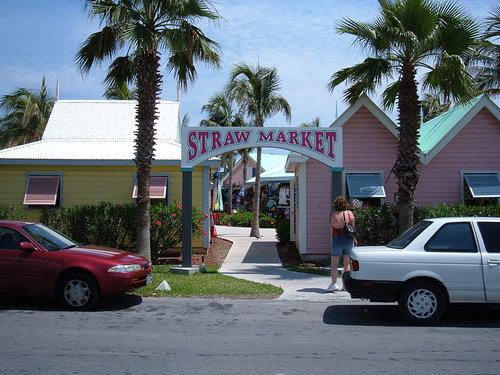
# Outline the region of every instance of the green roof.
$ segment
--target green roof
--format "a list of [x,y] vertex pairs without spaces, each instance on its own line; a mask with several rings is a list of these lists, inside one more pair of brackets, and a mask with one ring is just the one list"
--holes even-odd
[[420,128],[419,147],[424,154],[430,152],[464,117],[469,112],[473,106],[479,102],[483,95],[481,95],[464,104],[458,106],[422,124]]

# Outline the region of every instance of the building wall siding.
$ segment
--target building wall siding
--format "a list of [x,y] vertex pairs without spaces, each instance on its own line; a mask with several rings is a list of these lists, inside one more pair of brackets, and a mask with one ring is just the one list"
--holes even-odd
[[353,171],[365,171],[369,170],[384,171],[383,177],[386,194],[385,203],[394,203],[394,195],[397,190],[397,185],[393,175],[389,174],[396,160],[398,139],[363,105],[343,126],[343,143],[344,169],[346,172]]
[[[84,204],[97,204],[104,201],[116,204],[133,202],[132,193],[136,170],[135,166],[68,166],[60,165],[46,166],[24,165],[0,165],[0,172],[2,176],[0,183],[0,203],[9,204],[19,207],[23,207],[23,201],[26,188],[26,178],[28,173],[47,173],[62,174],[62,206],[69,207]],[[178,166],[152,166],[151,174],[158,173],[170,175],[169,186],[170,190],[169,194],[170,202],[182,203],[182,173]],[[193,206],[202,212],[203,203],[202,188],[203,184],[202,167],[196,167],[193,173],[193,191],[192,198]],[[26,212],[29,220],[38,221],[41,210],[29,208]],[[202,247],[202,239],[193,239],[193,247]]]
[[[243,163],[239,163],[233,170],[233,185],[238,186],[243,186],[244,184],[243,172],[244,168]],[[252,168],[256,167],[256,162],[252,159],[250,157],[247,163],[247,168]],[[227,176],[224,180],[223,185],[226,186],[229,184],[229,179]],[[249,173],[248,172],[247,179],[254,177]]]
[[[431,161],[428,165],[419,165],[420,177],[414,202],[418,206],[457,202],[461,202],[461,171],[475,171],[500,170],[500,148],[497,143],[500,138],[500,122],[484,107]],[[383,171],[386,196],[385,203],[394,203],[394,198],[397,191],[397,183],[394,176],[390,172],[396,160],[398,139],[363,105],[343,126],[343,147],[344,171]],[[328,252],[330,236],[330,226],[327,219],[329,207],[330,181],[328,168],[317,161],[308,160],[308,208],[307,221],[308,245],[307,254],[320,254]],[[481,145],[475,147],[470,145]]]
[[329,216],[331,211],[330,202],[331,180],[331,173],[328,166],[309,158],[307,165],[307,245],[308,249],[307,253],[321,254],[330,252],[330,243]]
[[[428,164],[420,166],[420,177],[415,198],[415,202],[417,206],[442,204],[441,203],[461,202],[461,176],[460,171],[473,171],[500,170],[500,122],[484,107]],[[470,145],[481,145],[474,147]]]
[[[391,178],[386,182],[395,160],[397,149],[397,138],[363,105],[343,126],[343,149],[344,171],[383,171],[386,194],[386,203],[394,203],[394,194],[397,189],[397,185]],[[332,209],[331,202],[336,197],[330,197],[331,191],[331,173],[326,165],[312,159],[307,162],[308,179],[307,188],[308,206],[307,223],[308,245],[307,254],[330,254],[330,240],[331,232],[329,220],[329,215]]]

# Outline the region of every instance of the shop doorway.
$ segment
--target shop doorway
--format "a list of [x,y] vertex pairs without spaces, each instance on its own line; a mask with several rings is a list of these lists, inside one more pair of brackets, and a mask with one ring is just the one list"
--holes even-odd
[[[342,170],[343,163],[342,156],[342,128],[295,128],[283,127],[279,128],[253,127],[213,128],[199,127],[182,127],[181,133],[182,209],[183,218],[182,225],[182,267],[192,267],[192,173],[195,166],[202,165],[204,161],[217,156],[225,152],[246,148],[275,148],[288,150],[299,156],[312,158],[330,167],[331,172],[338,172]],[[294,217],[294,221],[298,220]]]

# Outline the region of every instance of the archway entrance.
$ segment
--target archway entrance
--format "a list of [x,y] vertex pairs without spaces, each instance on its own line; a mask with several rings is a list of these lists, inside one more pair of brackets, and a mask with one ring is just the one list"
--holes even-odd
[[329,166],[332,173],[341,171],[343,166],[342,133],[342,128],[293,128],[283,127],[277,128],[255,127],[216,127],[212,128],[202,127],[182,127],[181,133],[182,209],[182,267],[192,267],[192,173],[195,166],[206,160],[226,152],[246,148],[255,148],[260,147],[285,149],[314,159]]

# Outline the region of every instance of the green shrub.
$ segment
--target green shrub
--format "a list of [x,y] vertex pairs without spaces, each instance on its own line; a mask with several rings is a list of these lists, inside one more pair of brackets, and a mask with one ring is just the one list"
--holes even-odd
[[366,209],[354,211],[355,215],[356,226],[359,234],[357,239],[359,245],[369,245],[384,244],[388,242],[397,235],[397,211],[395,206],[391,205],[381,205],[383,206],[370,207]]
[[238,213],[229,214],[225,213],[221,213],[217,219],[217,224],[222,225],[228,226],[243,227],[250,227],[252,222],[253,214],[252,212],[242,212]]
[[[151,220],[150,236],[151,244],[151,256],[154,264],[161,257],[166,255],[167,250],[175,246],[181,242],[182,238],[182,206],[174,202],[170,205],[156,204],[152,205],[150,210]],[[203,221],[203,217],[195,207],[192,211],[192,235],[197,238],[201,235],[203,230],[202,225]]]
[[467,217],[491,217],[500,216],[500,205],[478,206],[470,206],[463,203],[459,203],[455,204],[443,204],[432,207],[416,207],[414,211],[414,223],[424,219],[436,217],[458,217],[462,216]]
[[[217,219],[217,224],[222,225],[228,226],[243,227],[251,227],[253,216],[253,212],[242,212],[233,214],[221,213]],[[260,214],[259,221],[259,228],[271,228],[275,227],[276,219],[267,216],[263,214]]]
[[[106,202],[101,202],[97,205],[81,205],[70,208],[50,209],[43,210],[40,217],[40,221],[67,235],[77,242],[130,250],[134,252],[136,235],[136,205],[130,204],[117,205]],[[170,248],[180,243],[182,238],[182,207],[175,202],[169,205],[159,204],[152,204],[150,210],[151,221],[150,228],[151,253],[153,263]],[[199,237],[202,231],[203,216],[193,207],[193,237]]]
[[290,220],[288,219],[280,219],[277,221],[276,228],[276,237],[278,241],[286,245],[291,243],[290,242]]
[[24,211],[20,208],[16,207],[13,205],[9,205],[1,203],[0,204],[0,220],[17,220],[21,221],[26,220],[27,217]]
[[262,228],[275,228],[277,220],[277,219],[270,217],[267,216],[263,214],[261,214],[259,220],[259,227]]
[[66,234],[79,243],[90,244],[125,249],[129,249],[135,247],[135,227],[136,209],[134,204],[117,205],[106,202],[101,202],[97,205],[81,205],[68,208],[61,208],[57,210],[43,210],[40,217],[40,221]]

